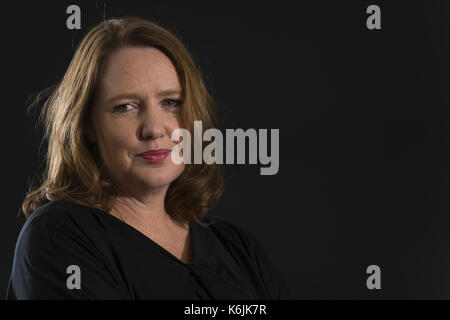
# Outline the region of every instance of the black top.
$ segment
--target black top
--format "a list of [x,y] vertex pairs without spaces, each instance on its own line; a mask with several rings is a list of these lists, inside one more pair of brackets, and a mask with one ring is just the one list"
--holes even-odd
[[[19,235],[15,250],[13,266],[7,293],[7,299],[292,299],[290,288],[286,286],[284,280],[272,266],[259,243],[249,232],[217,216],[208,215],[203,221],[214,223],[206,228],[197,223],[191,224],[190,228],[193,251],[193,257],[187,265],[136,229],[110,214],[104,211],[67,201],[58,200],[46,204],[36,210],[26,221]],[[73,270],[67,270],[72,264],[79,267],[80,282],[81,288],[68,289],[68,279],[75,274]]]

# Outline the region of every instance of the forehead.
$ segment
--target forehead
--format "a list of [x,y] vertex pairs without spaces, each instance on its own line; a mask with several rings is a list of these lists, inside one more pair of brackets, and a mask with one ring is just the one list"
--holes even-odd
[[160,91],[167,89],[181,89],[176,70],[169,58],[157,49],[149,47],[125,47],[115,51],[106,59],[103,72],[100,76],[99,91],[100,95],[106,98],[110,95],[120,93],[119,91],[132,91],[138,93]]

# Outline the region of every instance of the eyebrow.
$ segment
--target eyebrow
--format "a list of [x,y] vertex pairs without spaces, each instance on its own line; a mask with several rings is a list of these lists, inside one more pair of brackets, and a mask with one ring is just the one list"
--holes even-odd
[[[119,94],[114,96],[107,99],[107,103],[111,103],[117,100],[122,99],[130,99],[130,98],[134,99],[138,99],[142,98],[137,94],[133,93],[122,93],[124,94]],[[157,92],[157,96],[160,97],[166,96],[174,94],[181,94],[181,91],[177,89],[164,89],[166,90],[161,90]]]

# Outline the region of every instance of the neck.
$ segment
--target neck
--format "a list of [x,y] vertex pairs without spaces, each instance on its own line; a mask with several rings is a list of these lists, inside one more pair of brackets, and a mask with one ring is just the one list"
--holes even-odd
[[168,187],[167,187],[156,190],[153,190],[144,194],[139,194],[139,195],[122,192],[115,200],[110,213],[125,222],[133,226],[148,230],[166,230],[175,224],[165,209],[165,198]]

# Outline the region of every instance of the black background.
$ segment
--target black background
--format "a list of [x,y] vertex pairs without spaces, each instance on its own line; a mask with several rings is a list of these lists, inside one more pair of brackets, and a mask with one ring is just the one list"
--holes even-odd
[[[39,150],[43,128],[34,128],[37,113],[26,114],[26,98],[61,79],[82,36],[104,18],[135,15],[160,23],[180,37],[199,64],[220,110],[224,128],[280,129],[280,171],[274,176],[260,176],[260,165],[226,165],[227,189],[214,211],[251,231],[260,241],[273,263],[289,282],[298,299],[371,299],[450,298],[449,104],[450,50],[450,1],[259,1],[251,2],[209,1],[201,3],[190,1],[42,1],[26,3],[2,4],[0,14],[2,93],[1,98],[2,176],[1,185],[3,205],[0,223],[2,261],[0,265],[0,293],[5,292],[12,264],[15,242],[25,218],[17,215],[30,180],[41,167],[45,145]],[[368,290],[366,268],[373,263],[381,267],[381,290]],[[66,9],[71,3],[81,7],[81,30],[68,30]],[[371,3],[381,7],[381,30],[368,30],[366,9]]]

